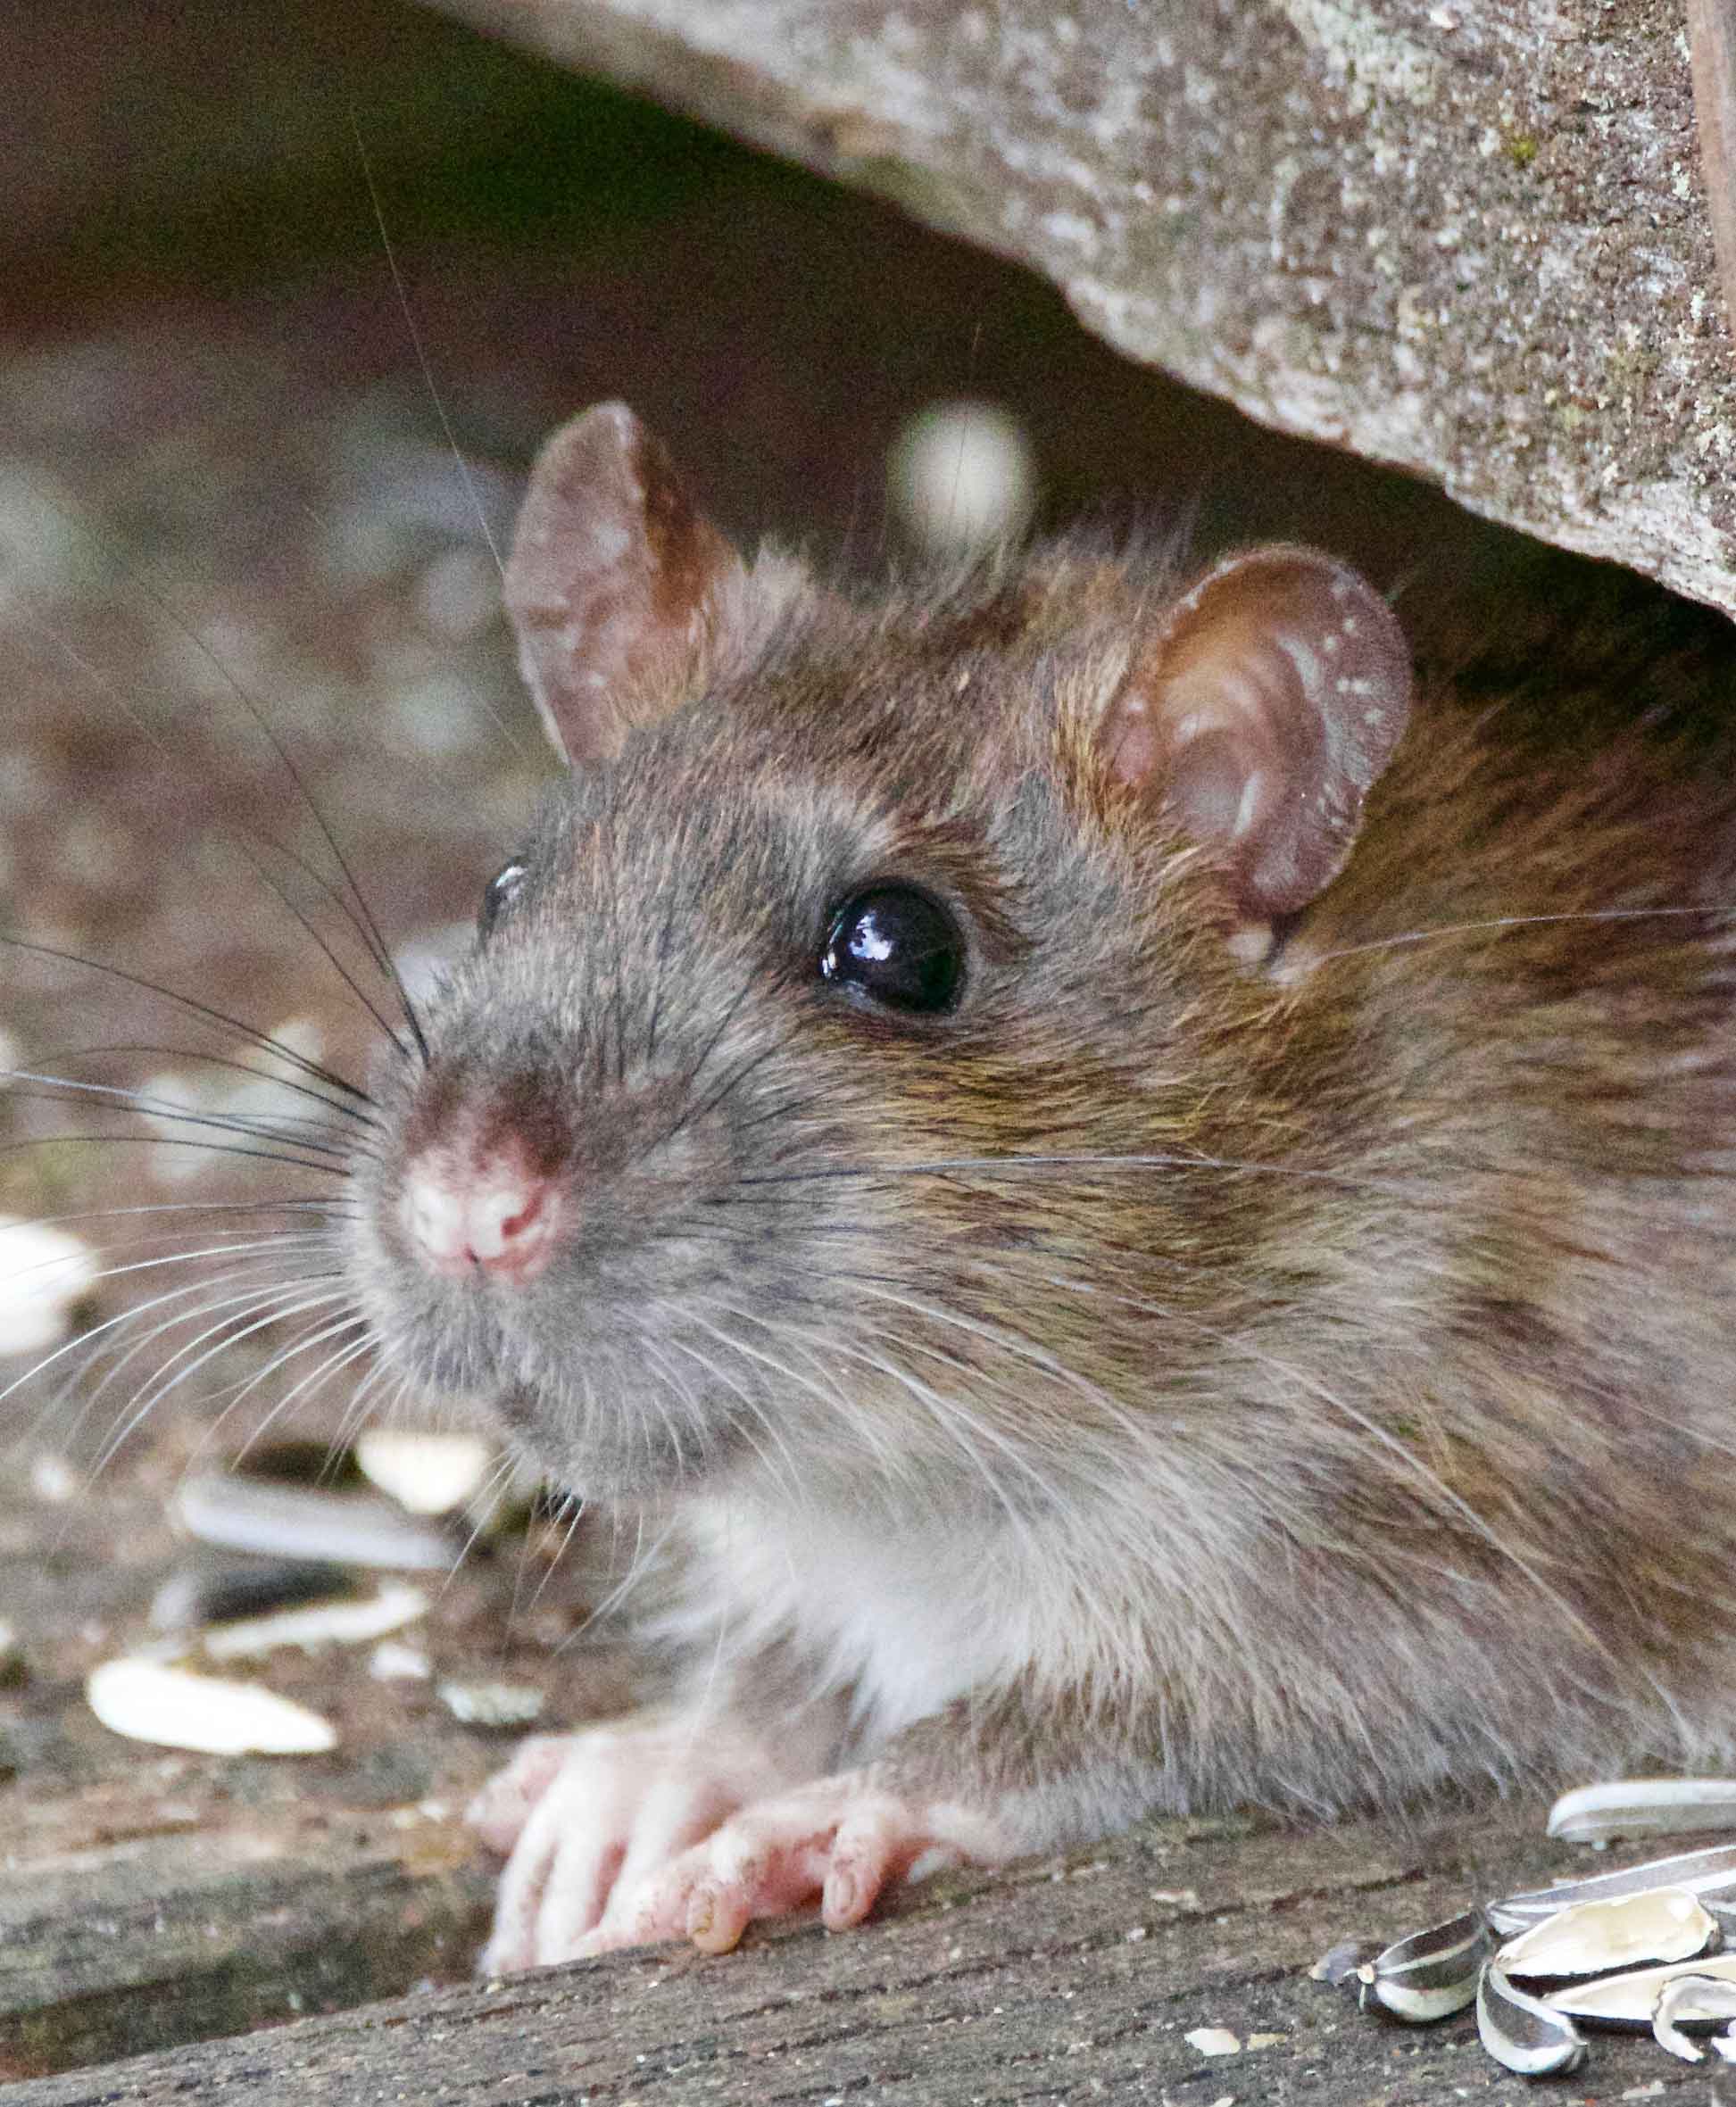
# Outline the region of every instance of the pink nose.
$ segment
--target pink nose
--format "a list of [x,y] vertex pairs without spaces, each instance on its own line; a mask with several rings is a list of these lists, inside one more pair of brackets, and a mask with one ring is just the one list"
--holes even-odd
[[406,1166],[400,1216],[415,1256],[428,1270],[453,1278],[481,1271],[507,1282],[527,1282],[543,1270],[552,1252],[561,1203],[555,1182],[502,1156],[459,1172],[421,1157]]

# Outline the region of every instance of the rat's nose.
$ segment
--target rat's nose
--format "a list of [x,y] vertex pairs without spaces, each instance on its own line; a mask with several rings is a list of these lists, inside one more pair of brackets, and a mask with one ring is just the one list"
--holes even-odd
[[415,1257],[428,1271],[452,1278],[479,1273],[512,1285],[528,1281],[543,1271],[552,1253],[562,1202],[557,1180],[530,1169],[511,1150],[458,1168],[434,1150],[410,1162],[404,1178],[399,1216]]

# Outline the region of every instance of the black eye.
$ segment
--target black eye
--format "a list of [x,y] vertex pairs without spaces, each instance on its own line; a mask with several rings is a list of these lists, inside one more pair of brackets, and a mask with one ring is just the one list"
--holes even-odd
[[478,916],[478,933],[485,938],[491,933],[503,912],[508,908],[521,889],[527,873],[527,867],[521,862],[512,861],[504,865],[486,885]]
[[934,1013],[947,1008],[955,999],[963,975],[964,942],[951,914],[928,894],[907,884],[886,883],[873,886],[850,897],[834,914],[818,963],[825,980],[856,991],[876,1003],[906,1013]]

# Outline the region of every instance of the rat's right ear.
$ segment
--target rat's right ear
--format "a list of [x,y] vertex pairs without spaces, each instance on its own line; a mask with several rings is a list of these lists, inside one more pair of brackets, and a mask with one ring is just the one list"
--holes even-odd
[[1387,765],[1408,720],[1412,686],[1410,654],[1402,631],[1382,596],[1351,568],[1310,549],[1283,544],[1235,555],[1218,564],[1175,604],[1137,647],[1128,673],[1098,731],[1101,747],[1116,778],[1160,803],[1196,839],[1219,851],[1242,917],[1265,920],[1303,908],[1325,888],[1350,856],[1366,793]]
[[691,697],[729,610],[739,608],[746,568],[732,546],[692,503],[662,444],[625,404],[607,402],[570,420],[545,444],[533,469],[505,575],[505,601],[515,628],[521,669],[556,750],[570,763],[607,758],[619,751],[631,732],[669,713]]

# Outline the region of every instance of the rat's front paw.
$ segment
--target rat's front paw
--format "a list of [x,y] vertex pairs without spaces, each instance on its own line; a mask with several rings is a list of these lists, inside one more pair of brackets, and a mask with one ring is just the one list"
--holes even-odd
[[918,1802],[875,1787],[865,1771],[839,1773],[754,1802],[664,1866],[636,1884],[619,1879],[606,1911],[575,1950],[584,1954],[685,1937],[703,1952],[720,1954],[732,1949],[752,1920],[819,1902],[823,1921],[833,1930],[861,1922],[883,1894],[909,1877],[920,1860],[925,1873],[970,1859],[992,1863],[1009,1854],[992,1822],[954,1804]]
[[567,1737],[534,1737],[473,1801],[467,1818],[493,1846],[511,1853],[502,1878],[494,1929],[478,1964],[485,1972],[502,1972],[561,1961],[594,1949],[588,1937],[618,1916],[618,1897],[639,1892],[746,1803],[784,1787],[789,1772],[758,1741],[700,1722],[678,1721],[595,1728]]

